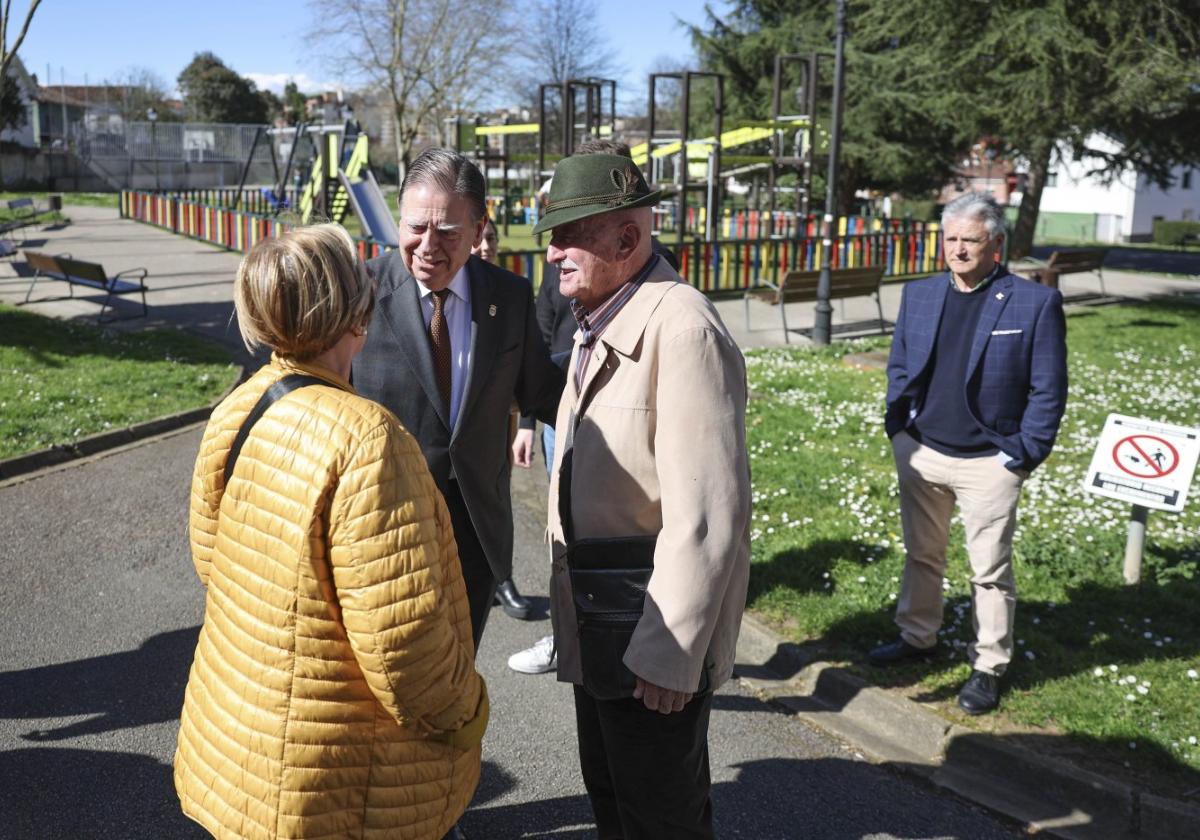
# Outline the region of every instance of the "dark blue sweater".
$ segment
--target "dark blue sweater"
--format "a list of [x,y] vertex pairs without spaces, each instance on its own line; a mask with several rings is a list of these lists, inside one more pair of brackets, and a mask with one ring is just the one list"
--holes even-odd
[[985,435],[982,428],[971,415],[967,407],[965,381],[966,369],[979,318],[987,297],[990,278],[973,292],[962,292],[952,285],[945,301],[928,373],[929,379],[924,405],[909,431],[915,439],[944,454],[959,457],[979,457],[996,454],[998,450]]

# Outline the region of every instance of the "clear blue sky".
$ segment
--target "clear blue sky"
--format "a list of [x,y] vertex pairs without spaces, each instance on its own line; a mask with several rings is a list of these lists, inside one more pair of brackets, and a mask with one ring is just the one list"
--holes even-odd
[[[295,77],[303,91],[336,86],[340,78],[335,68],[305,54],[303,34],[310,26],[310,11],[302,0],[207,0],[45,0],[38,9],[20,54],[28,69],[44,83],[49,64],[52,83],[59,83],[64,70],[67,84],[97,83],[117,78],[122,71],[134,66],[151,68],[173,89],[176,77],[197,51],[212,50],[236,71],[278,91],[287,77]],[[704,21],[704,0],[597,0],[599,21],[626,71],[618,77],[620,100],[644,99],[649,69],[660,56],[684,59],[692,53],[685,32],[675,25],[675,17],[694,22]],[[13,7],[7,42],[12,43],[29,1],[17,0]],[[713,0],[712,5],[720,12],[729,7],[729,0]]]

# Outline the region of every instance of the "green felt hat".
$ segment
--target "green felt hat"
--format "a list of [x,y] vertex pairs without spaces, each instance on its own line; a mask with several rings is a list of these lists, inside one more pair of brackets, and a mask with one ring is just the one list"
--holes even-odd
[[662,195],[661,191],[650,191],[640,171],[630,158],[611,154],[585,154],[567,157],[557,163],[548,197],[544,201],[542,215],[532,232],[536,235],[563,224],[617,210],[651,206],[658,203]]

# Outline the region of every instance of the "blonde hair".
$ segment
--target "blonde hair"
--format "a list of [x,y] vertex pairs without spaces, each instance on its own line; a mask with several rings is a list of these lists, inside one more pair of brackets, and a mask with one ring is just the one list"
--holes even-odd
[[249,351],[265,344],[282,355],[300,360],[311,359],[332,347],[349,330],[367,325],[374,303],[373,284],[357,255],[351,237],[337,224],[319,224],[293,230],[258,243],[247,253],[237,272],[234,297],[241,335]]

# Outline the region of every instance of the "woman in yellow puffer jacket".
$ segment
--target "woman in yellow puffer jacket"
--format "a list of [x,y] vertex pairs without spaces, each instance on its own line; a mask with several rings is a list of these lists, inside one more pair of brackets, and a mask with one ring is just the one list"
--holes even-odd
[[[175,761],[175,784],[185,813],[219,838],[371,838],[439,840],[464,811],[477,785],[488,704],[484,682],[476,672],[468,606],[449,515],[416,443],[388,410],[355,394],[348,380],[352,359],[363,344],[373,302],[373,286],[344,229],[322,224],[261,242],[248,253],[238,272],[234,300],[246,345],[273,347],[272,361],[231,394],[214,412],[204,435],[192,482],[190,536],[194,564],[206,591],[205,616],[187,688]],[[240,427],[271,385],[295,373],[319,379],[276,400],[249,429],[227,482],[224,471]]]

